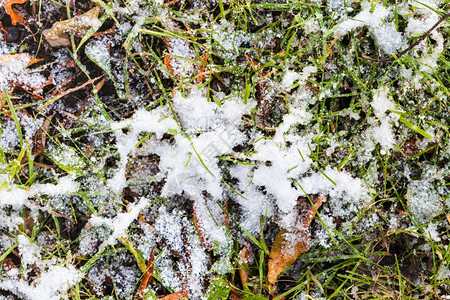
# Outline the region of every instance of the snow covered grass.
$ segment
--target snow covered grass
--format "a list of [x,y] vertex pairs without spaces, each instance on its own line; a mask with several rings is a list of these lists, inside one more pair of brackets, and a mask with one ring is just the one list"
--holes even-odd
[[[449,9],[446,1],[309,1],[174,1],[84,2],[60,8],[54,2],[42,0],[42,17],[50,20],[57,10],[74,15],[84,13],[98,3],[104,11],[94,30],[78,37],[71,33],[72,49],[53,49],[52,62],[34,69],[0,61],[2,112],[0,146],[0,235],[1,255],[0,293],[6,297],[34,299],[153,299],[181,291],[188,299],[243,299],[380,298],[409,298],[442,297],[450,295],[449,247],[449,111],[450,61],[448,20],[401,58],[395,56],[428,30]],[[278,231],[302,228],[300,199],[314,200],[320,195],[327,195],[311,227],[310,248],[270,286],[267,279],[269,253]],[[39,101],[9,88],[20,80],[26,90],[27,75],[41,78],[43,70],[51,72],[56,93],[49,89],[32,90],[43,95]],[[141,289],[141,282],[150,265],[154,267],[153,280]],[[0,54],[17,52],[20,48],[2,43]],[[72,77],[81,80],[73,91],[64,87]],[[394,56],[393,62],[373,62],[363,56],[377,58]]]

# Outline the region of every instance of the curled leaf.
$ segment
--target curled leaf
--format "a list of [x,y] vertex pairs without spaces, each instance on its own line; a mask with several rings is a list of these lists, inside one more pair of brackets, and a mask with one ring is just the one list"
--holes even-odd
[[16,11],[16,10],[12,8],[12,5],[17,4],[22,4],[26,2],[28,0],[5,0],[4,2],[3,0],[3,5],[6,11],[10,16],[12,25],[16,25],[18,23],[22,24],[24,21],[24,20],[20,13]]
[[310,226],[318,208],[319,208],[326,198],[326,195],[321,195],[314,204],[315,208],[311,207],[307,199],[303,198],[300,199],[300,207],[301,205],[300,213],[305,212],[305,207],[310,207],[310,209],[300,216],[302,226],[287,230],[288,229],[282,229],[277,235],[271,249],[268,264],[268,282],[272,285],[276,284],[278,276],[296,261],[297,257],[309,249],[310,231]]
[[68,32],[79,33],[90,28],[95,25],[99,22],[98,18],[101,8],[96,6],[87,12],[81,15],[65,20],[57,22],[52,26],[46,37],[48,40]]

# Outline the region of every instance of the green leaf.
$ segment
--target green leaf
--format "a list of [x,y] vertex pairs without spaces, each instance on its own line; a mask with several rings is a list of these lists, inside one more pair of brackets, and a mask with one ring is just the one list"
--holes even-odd
[[229,294],[231,290],[231,288],[227,282],[222,278],[218,277],[216,277],[211,280],[210,284],[206,293],[205,298],[209,300],[215,300],[220,299],[224,300],[228,299]]

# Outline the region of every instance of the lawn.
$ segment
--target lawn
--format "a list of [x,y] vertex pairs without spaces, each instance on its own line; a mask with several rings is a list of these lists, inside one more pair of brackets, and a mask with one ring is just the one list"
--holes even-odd
[[450,35],[450,2],[446,0],[405,1],[280,0],[149,0],[109,1],[0,0],[0,299],[277,299],[450,299],[449,239],[450,221],[450,145],[449,141]]

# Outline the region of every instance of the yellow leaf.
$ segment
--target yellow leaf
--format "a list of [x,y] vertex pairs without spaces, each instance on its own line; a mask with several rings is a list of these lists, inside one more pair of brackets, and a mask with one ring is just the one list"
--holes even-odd
[[326,195],[321,195],[315,203],[315,209],[310,206],[306,199],[301,199],[302,202],[301,206],[309,205],[310,208],[308,212],[300,217],[302,225],[301,228],[295,228],[287,230],[283,229],[278,233],[272,246],[269,257],[268,268],[268,282],[272,285],[276,284],[278,276],[296,261],[297,257],[309,249],[310,232],[309,228],[317,210],[326,198]]
[[93,26],[98,22],[98,18],[101,8],[96,6],[87,12],[82,15],[76,16],[67,20],[56,22],[51,28],[47,36],[50,39],[65,33],[70,32],[78,33],[78,32],[89,29]]

